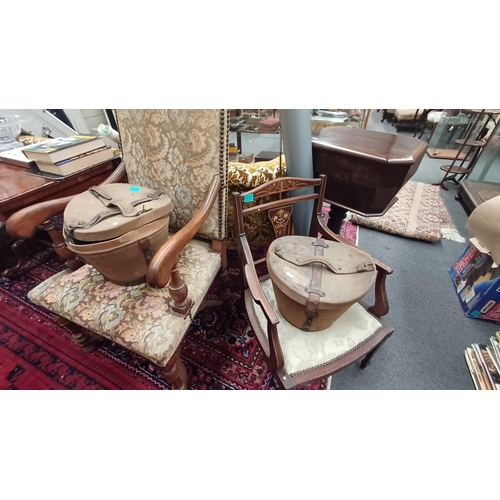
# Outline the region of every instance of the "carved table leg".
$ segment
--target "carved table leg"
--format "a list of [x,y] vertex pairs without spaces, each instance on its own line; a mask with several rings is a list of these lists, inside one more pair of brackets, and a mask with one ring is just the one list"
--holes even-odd
[[340,234],[342,223],[346,216],[347,212],[346,210],[331,204],[331,207],[328,220],[327,227],[336,234]]
[[186,368],[180,357],[179,349],[177,350],[173,356],[164,368],[162,368],[162,372],[167,382],[171,385],[173,390],[183,390],[187,389],[188,384],[187,373]]
[[17,258],[17,264],[13,267],[6,270],[2,272],[2,276],[7,278],[19,271],[23,268],[26,263],[28,259],[26,249],[25,240],[17,240],[12,244],[11,249],[14,254]]

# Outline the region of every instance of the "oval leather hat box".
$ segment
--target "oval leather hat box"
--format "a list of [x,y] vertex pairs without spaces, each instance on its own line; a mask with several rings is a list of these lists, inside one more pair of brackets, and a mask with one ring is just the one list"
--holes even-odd
[[317,238],[302,236],[284,236],[273,241],[268,249],[267,264],[279,310],[286,320],[296,327],[306,331],[319,331],[327,328],[356,302],[360,300],[368,293],[376,278],[375,263],[370,255],[358,248],[340,243]]
[[168,239],[169,220],[173,205],[169,197],[151,189],[128,184],[118,183],[94,187],[72,198],[64,212],[64,235],[68,248],[98,270],[107,280],[120,285],[131,285],[144,282],[150,260],[156,252]]

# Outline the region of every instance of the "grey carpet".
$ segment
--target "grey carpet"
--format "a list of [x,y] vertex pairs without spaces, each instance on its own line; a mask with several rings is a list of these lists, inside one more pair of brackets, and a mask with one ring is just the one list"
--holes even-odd
[[[362,371],[357,363],[332,376],[331,389],[396,389],[469,390],[474,388],[463,354],[464,349],[473,342],[483,342],[489,344],[489,339],[500,327],[494,323],[468,318],[463,313],[449,276],[448,271],[466,248],[468,243],[459,243],[443,239],[436,243],[429,243],[396,236],[360,227],[359,246],[392,268],[394,272],[387,280],[390,310],[386,318],[396,330],[393,334],[374,356],[370,365]],[[447,183],[448,191],[441,189],[441,196],[460,234],[468,240],[471,235],[465,228],[467,215],[459,202],[454,199],[457,189],[453,183]],[[438,167],[447,161],[431,159],[426,154],[413,180],[428,183],[439,182],[444,174]],[[396,129],[385,122],[381,124],[381,114],[373,110],[367,129],[396,133]],[[405,129],[398,133],[414,135]],[[421,139],[428,140],[428,133]]]

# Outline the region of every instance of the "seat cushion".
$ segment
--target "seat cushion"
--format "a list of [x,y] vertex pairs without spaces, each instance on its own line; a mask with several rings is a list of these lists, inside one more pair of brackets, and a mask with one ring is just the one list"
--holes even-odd
[[[277,328],[285,362],[284,370],[288,376],[298,375],[314,368],[327,365],[348,354],[357,347],[366,342],[378,332],[383,326],[377,319],[358,303],[353,304],[348,310],[327,329],[315,332],[306,332],[291,325],[279,312],[271,281],[269,278],[261,283],[262,288],[271,306],[276,313],[280,321]],[[258,319],[262,334],[267,337],[267,320],[261,308],[253,303],[255,313]]]
[[[405,121],[412,120],[415,118],[415,114],[417,111],[417,109],[396,109],[394,114],[395,118],[399,121]],[[416,118],[420,117],[424,111],[424,109],[419,109]]]
[[[229,162],[229,173],[228,178],[229,186],[232,191],[247,191],[259,186],[264,183],[269,181],[286,175],[286,163],[284,155],[278,156],[274,160],[258,162],[248,164],[248,163]],[[281,157],[281,166],[280,164]]]
[[[92,266],[86,265],[73,272],[65,271],[57,274],[45,281],[29,292],[28,296],[31,301],[75,323],[115,342],[145,357],[161,366],[166,365],[181,341],[191,321],[189,315],[184,317],[170,309],[168,288],[154,288],[145,284],[124,287],[109,282]],[[190,315],[194,315],[218,272],[221,264],[220,254],[211,250],[211,244],[204,241],[192,240],[181,253],[178,262],[178,269],[188,286],[189,294],[194,304]]]

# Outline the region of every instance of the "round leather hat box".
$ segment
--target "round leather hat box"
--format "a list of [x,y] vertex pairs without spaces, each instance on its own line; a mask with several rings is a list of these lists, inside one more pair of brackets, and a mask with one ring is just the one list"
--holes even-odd
[[152,189],[126,184],[118,183],[94,187],[72,199],[65,209],[63,231],[68,248],[98,270],[107,280],[120,285],[131,285],[144,282],[150,260],[161,246],[169,239],[169,220],[173,205],[169,197]]
[[366,295],[374,283],[376,275],[375,263],[369,254],[356,247],[323,239],[301,236],[284,236],[273,241],[268,249],[267,264],[279,310],[285,319],[294,326],[306,331],[319,331],[328,328],[348,309]]

